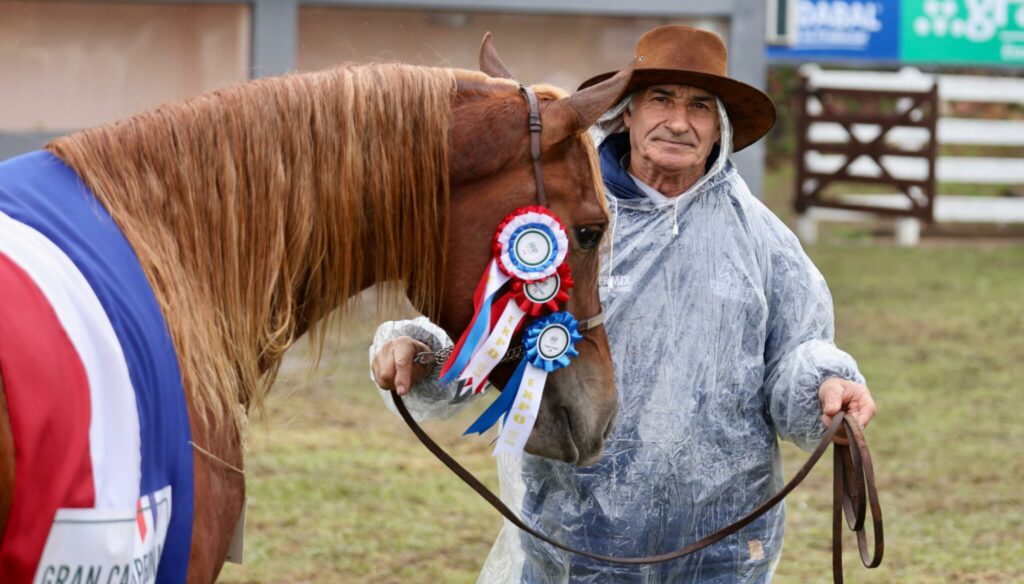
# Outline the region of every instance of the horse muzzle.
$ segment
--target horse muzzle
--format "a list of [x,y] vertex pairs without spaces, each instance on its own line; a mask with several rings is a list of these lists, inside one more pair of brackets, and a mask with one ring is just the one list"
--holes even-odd
[[590,374],[589,368],[580,363],[553,375],[542,401],[536,424],[524,449],[531,454],[561,461],[583,467],[595,464],[603,455],[605,440],[610,433],[617,413],[617,403],[614,386],[602,387],[601,379],[612,379],[611,372],[605,377]]

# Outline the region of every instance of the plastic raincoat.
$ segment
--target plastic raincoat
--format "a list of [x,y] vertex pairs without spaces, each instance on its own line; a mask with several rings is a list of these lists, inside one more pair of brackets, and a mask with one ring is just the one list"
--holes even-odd
[[[612,212],[611,241],[602,264],[602,296],[619,397],[619,415],[602,460],[586,469],[525,454],[522,458],[498,457],[502,496],[530,524],[570,545],[606,555],[635,556],[660,554],[683,547],[733,522],[776,492],[784,483],[777,437],[809,449],[824,432],[817,389],[826,378],[836,376],[863,383],[855,361],[833,344],[833,304],[825,282],[792,233],[749,190],[728,159],[729,148],[715,148],[704,177],[683,195],[668,199],[628,175],[628,135],[610,135],[600,146],[602,171]],[[622,566],[578,558],[535,540],[506,522],[480,575],[479,583],[516,582],[742,583],[770,581],[782,549],[785,507],[780,505],[744,529],[696,555],[653,566]],[[417,418],[448,417],[454,387],[438,387],[436,373],[413,387],[406,403]],[[452,343],[442,331],[423,318],[382,325],[371,348],[371,358],[384,342],[402,335],[412,336],[437,349]],[[722,144],[731,145],[729,121],[721,104]]]

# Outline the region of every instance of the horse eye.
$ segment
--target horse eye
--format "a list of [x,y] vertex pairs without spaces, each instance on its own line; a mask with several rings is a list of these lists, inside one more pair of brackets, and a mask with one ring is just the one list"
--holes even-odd
[[575,229],[576,237],[579,246],[584,250],[591,250],[597,247],[601,240],[603,235],[603,230],[592,227],[579,227]]

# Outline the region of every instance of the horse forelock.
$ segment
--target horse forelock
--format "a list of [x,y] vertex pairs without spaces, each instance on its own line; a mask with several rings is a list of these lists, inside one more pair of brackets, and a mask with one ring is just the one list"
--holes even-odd
[[[164,106],[132,118],[58,139],[46,146],[75,169],[120,226],[146,271],[169,327],[195,411],[209,422],[220,422],[238,402],[260,409],[285,350],[310,327],[317,356],[324,342],[325,317],[370,283],[404,281],[415,294],[414,303],[429,308],[439,297],[446,252],[451,106],[456,80],[467,73],[391,64],[347,67],[256,81]],[[406,290],[399,286],[379,286],[379,303],[392,303]]]

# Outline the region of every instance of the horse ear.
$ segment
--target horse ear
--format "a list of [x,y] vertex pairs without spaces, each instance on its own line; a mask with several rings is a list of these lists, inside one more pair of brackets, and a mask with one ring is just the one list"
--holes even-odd
[[488,30],[485,34],[481,45],[479,57],[479,66],[481,71],[491,77],[515,80],[515,76],[511,72],[498,55],[493,43],[491,34]]
[[545,147],[557,144],[569,138],[585,131],[622,98],[625,90],[632,76],[635,62],[608,79],[578,92],[568,97],[557,100],[547,107],[544,114],[544,124],[543,143]]

